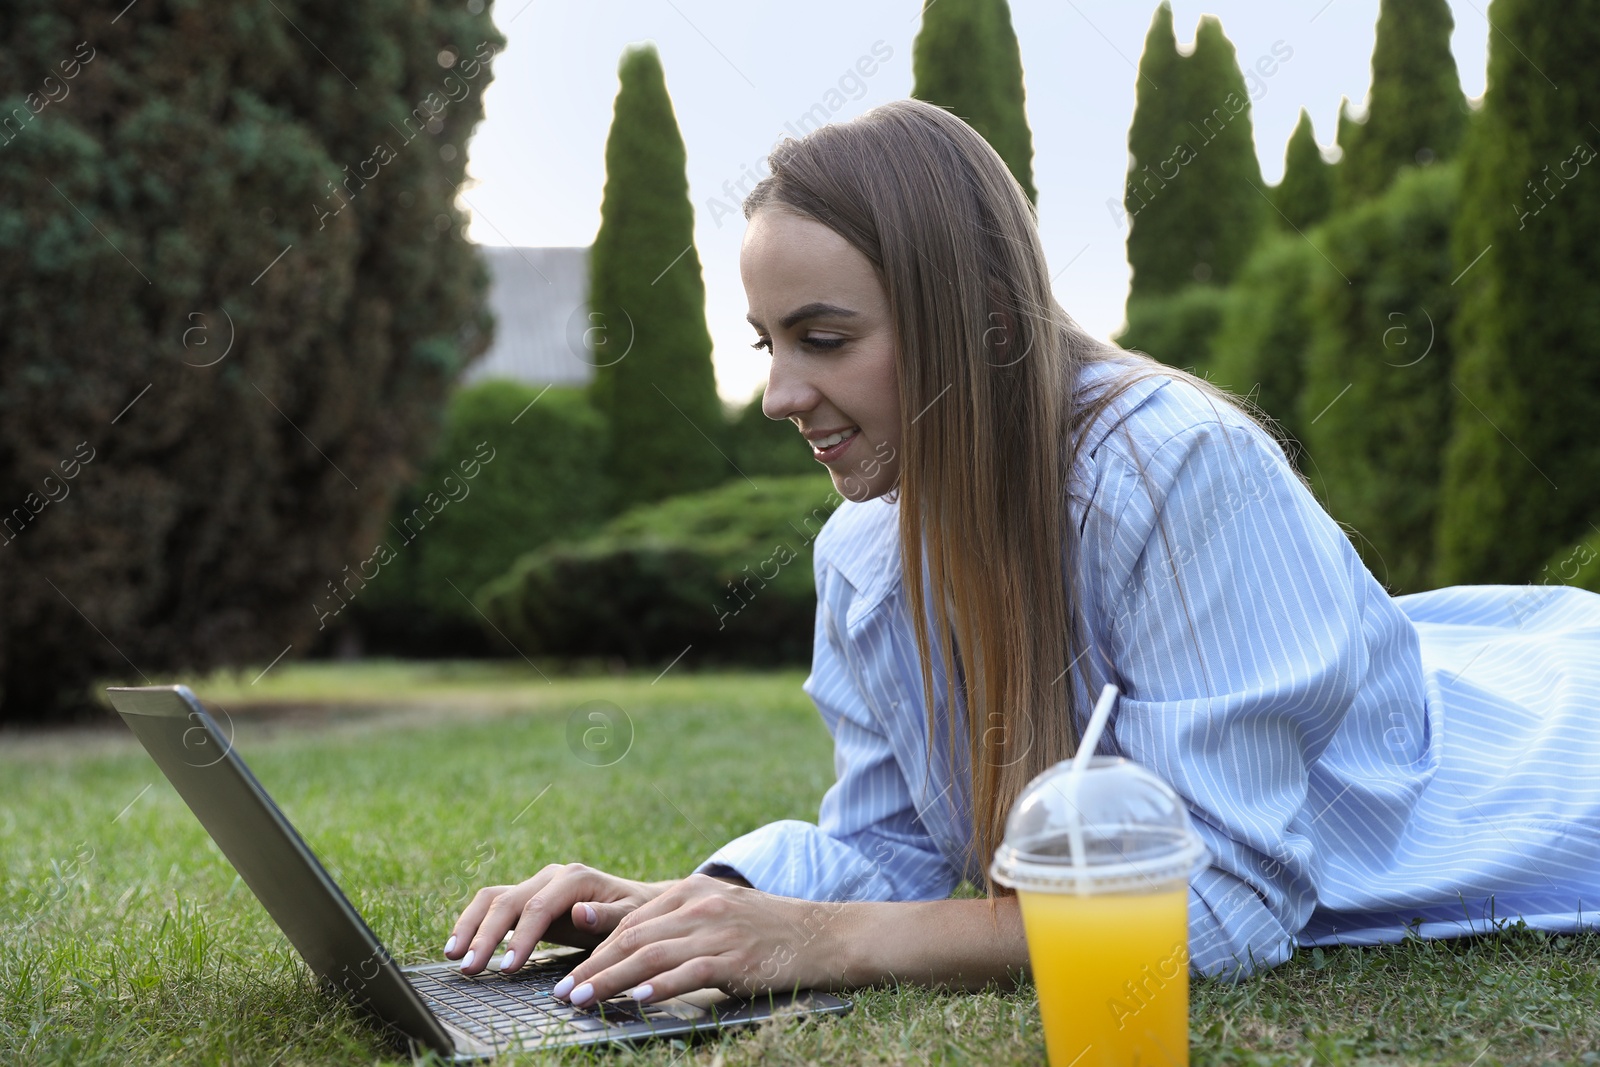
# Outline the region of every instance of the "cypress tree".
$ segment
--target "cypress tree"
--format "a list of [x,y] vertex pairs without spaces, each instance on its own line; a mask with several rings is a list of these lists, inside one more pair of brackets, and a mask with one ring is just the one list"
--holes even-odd
[[397,487],[430,450],[449,383],[488,340],[487,275],[455,203],[493,54],[504,42],[487,15],[456,5],[360,0],[334,5],[295,0],[150,1],[116,11],[82,0],[17,0],[0,17],[0,468],[0,682],[4,720],[41,719],[91,707],[90,678],[157,679],[162,672],[260,664],[305,653],[317,630],[319,607],[359,582]]
[[1030,199],[1037,200],[1031,169],[1033,146],[1025,112],[1025,98],[1020,51],[1006,0],[928,0],[924,7],[922,25],[913,45],[913,97],[944,107],[966,121],[994,147]]
[[1141,59],[1135,113],[1129,135],[1130,165],[1124,198],[1125,216],[1130,225],[1127,247],[1133,274],[1129,298],[1131,322],[1136,316],[1131,305],[1142,298],[1170,294],[1191,283],[1226,284],[1234,276],[1254,245],[1268,209],[1254,146],[1248,92],[1233,48],[1215,17],[1201,17],[1193,53],[1185,58],[1177,53],[1169,4],[1158,7]]
[[1445,469],[1442,511],[1438,530],[1439,582],[1529,582],[1552,552],[1592,532],[1590,522],[1600,522],[1594,491],[1600,479],[1600,305],[1592,291],[1600,272],[1600,144],[1591,103],[1600,93],[1600,69],[1592,60],[1600,46],[1600,0],[1582,0],[1557,11],[1531,0],[1494,0],[1486,97],[1463,147],[1464,192],[1455,235],[1459,298],[1455,411]]
[[1449,379],[1453,353],[1449,332],[1456,306],[1450,229],[1459,207],[1459,171],[1454,163],[1402,174],[1384,195],[1334,217],[1316,231],[1315,241],[1349,280],[1317,260],[1310,277],[1308,344],[1295,422],[1313,462],[1308,465],[1313,485],[1330,513],[1356,530],[1355,546],[1371,570],[1395,594],[1428,589],[1433,565],[1432,534],[1436,518],[1442,456],[1454,398]]
[[1352,205],[1383,192],[1401,166],[1421,166],[1455,155],[1464,129],[1467,112],[1456,65],[1449,45],[1454,20],[1447,0],[1382,0],[1377,26],[1366,120],[1360,137],[1352,144],[1341,171],[1337,195],[1340,205]]
[[1201,263],[1209,267],[1209,279],[1218,285],[1230,283],[1254,246],[1270,206],[1263,197],[1264,186],[1253,137],[1250,96],[1233,47],[1216,17],[1203,17],[1197,27],[1195,51],[1187,60],[1188,69],[1184,79],[1191,103],[1199,103],[1202,109],[1197,113],[1192,106],[1187,120],[1197,137],[1196,147],[1204,153],[1195,176],[1204,183],[1203,201],[1210,206],[1211,232],[1195,244],[1195,254],[1200,257],[1193,271],[1196,281],[1206,281]]
[[1280,225],[1304,232],[1327,216],[1332,203],[1334,168],[1324,159],[1316,142],[1310,114],[1302,107],[1299,119],[1286,148],[1284,177],[1271,193],[1276,212],[1272,216]]
[[728,476],[723,413],[716,391],[700,261],[693,243],[693,211],[688,192],[685,151],[655,47],[646,45],[626,50],[619,64],[620,85],[606,147],[606,176],[599,229],[590,255],[590,331],[597,370],[590,395],[613,429],[605,465],[619,508],[708,487]]
[[[1173,168],[1178,145],[1173,133],[1181,126],[1180,110],[1184,95],[1170,3],[1164,0],[1156,10],[1141,53],[1136,84],[1135,108],[1128,134],[1130,159],[1122,206],[1110,205],[1119,224],[1131,224],[1153,201],[1167,191],[1177,172]],[[1160,268],[1156,262],[1143,264],[1144,279],[1139,278],[1141,264],[1133,262],[1136,248],[1142,254],[1146,246],[1142,237],[1136,242],[1130,234],[1128,241],[1130,263],[1134,266],[1135,285],[1153,281]],[[1149,228],[1156,228],[1166,221],[1161,212],[1151,210]]]
[[1348,96],[1341,96],[1336,129],[1336,144],[1340,151],[1334,174],[1335,200],[1343,180],[1341,176],[1346,165],[1356,150],[1355,146],[1364,128],[1363,123],[1354,118]]

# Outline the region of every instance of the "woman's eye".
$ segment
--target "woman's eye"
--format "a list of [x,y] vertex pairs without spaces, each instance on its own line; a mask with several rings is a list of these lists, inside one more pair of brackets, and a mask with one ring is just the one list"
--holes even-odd
[[[845,338],[801,337],[798,342],[805,347],[817,350],[830,350],[837,349],[845,343]],[[771,342],[769,338],[760,338],[750,346],[756,349],[764,349],[771,353]]]

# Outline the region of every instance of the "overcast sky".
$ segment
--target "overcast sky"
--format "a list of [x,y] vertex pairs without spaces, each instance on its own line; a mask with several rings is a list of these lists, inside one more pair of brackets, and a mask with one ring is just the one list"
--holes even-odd
[[[486,115],[470,145],[470,177],[462,204],[472,212],[471,237],[484,245],[588,246],[597,232],[604,179],[604,146],[617,90],[617,63],[627,44],[655,42],[687,150],[697,249],[703,265],[718,387],[725,400],[745,401],[763,384],[769,357],[748,347],[753,338],[737,264],[744,221],[725,185],[748,181],[789,125],[820,103],[845,101],[832,118],[840,121],[911,92],[911,46],[920,22],[920,0],[810,0],[804,5],[761,0],[614,0],[585,5],[555,0],[496,0],[494,18],[508,40],[485,98]],[[1128,281],[1124,228],[1106,202],[1120,202],[1139,53],[1156,4],[1122,0],[1012,0],[1011,11],[1021,48],[1042,237],[1062,306],[1092,333],[1107,338],[1121,326]],[[1201,13],[1218,15],[1246,70],[1262,57],[1290,55],[1251,87],[1257,150],[1267,182],[1281,179],[1284,147],[1302,105],[1310,109],[1319,142],[1331,144],[1341,95],[1360,105],[1367,92],[1378,0],[1173,0],[1179,45],[1191,43]],[[1483,94],[1488,31],[1484,0],[1451,0],[1457,25],[1452,44],[1467,95]],[[846,75],[877,47],[878,70],[858,85]]]

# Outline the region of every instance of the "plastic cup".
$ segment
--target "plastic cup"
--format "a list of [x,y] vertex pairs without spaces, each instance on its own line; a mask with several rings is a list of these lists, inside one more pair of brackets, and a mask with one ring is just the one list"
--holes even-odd
[[1017,891],[1051,1067],[1145,1064],[1188,1065],[1188,877],[1210,859],[1180,797],[1156,775],[1124,757],[1092,756],[1073,775],[1071,761],[1064,761],[1039,774],[1018,797],[990,869],[995,880]]

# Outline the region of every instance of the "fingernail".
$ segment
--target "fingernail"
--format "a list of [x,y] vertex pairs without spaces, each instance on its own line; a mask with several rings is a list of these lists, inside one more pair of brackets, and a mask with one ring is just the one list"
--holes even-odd
[[586,922],[591,925],[597,923],[597,916],[595,911],[587,902],[583,907]]
[[454,935],[452,935],[445,944],[444,952],[447,956],[453,950],[457,943],[458,938]]
[[508,948],[499,967],[500,972],[511,970],[514,956],[514,952]]
[[650,983],[645,983],[628,992],[628,996],[631,998],[641,1002],[646,1000],[653,995],[653,985]]
[[464,971],[471,967],[475,956],[475,951],[469,951],[460,963],[460,969]]
[[568,993],[573,987],[574,981],[570,975],[563,978],[552,990],[552,995],[559,998],[566,997]]
[[588,1001],[594,994],[592,983],[586,982],[573,991],[571,999],[573,1004],[580,1005]]

